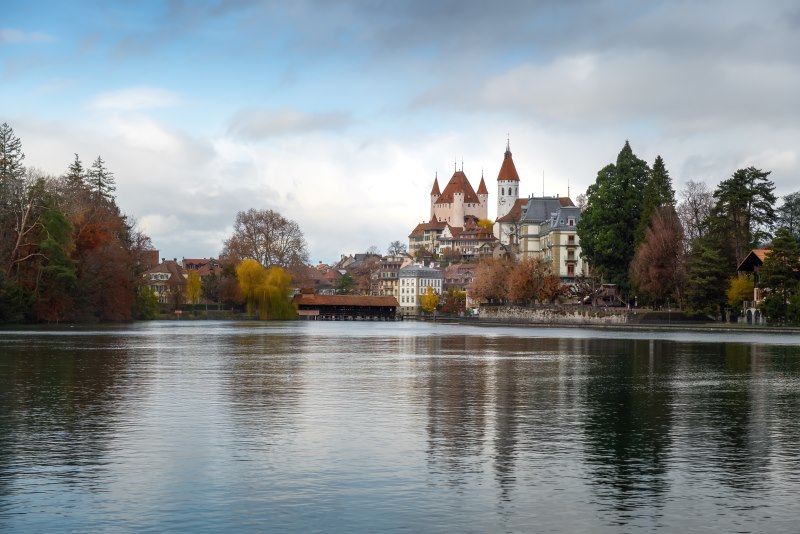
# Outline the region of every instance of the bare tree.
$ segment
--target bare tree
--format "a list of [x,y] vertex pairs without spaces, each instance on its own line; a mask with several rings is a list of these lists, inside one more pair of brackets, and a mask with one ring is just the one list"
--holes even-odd
[[393,241],[390,243],[387,251],[389,256],[394,256],[399,255],[405,253],[407,249],[405,244],[398,240],[399,241]]
[[234,225],[234,233],[224,244],[223,256],[239,260],[250,258],[255,260],[267,267],[275,265],[288,269],[307,263],[308,259],[307,245],[304,236],[297,223],[284,217],[274,210],[257,210],[252,209],[238,213]]
[[677,214],[684,231],[687,246],[694,240],[705,235],[706,231],[706,221],[713,205],[714,201],[712,192],[704,182],[697,182],[689,180],[686,184],[685,188],[679,192],[680,200],[677,207]]

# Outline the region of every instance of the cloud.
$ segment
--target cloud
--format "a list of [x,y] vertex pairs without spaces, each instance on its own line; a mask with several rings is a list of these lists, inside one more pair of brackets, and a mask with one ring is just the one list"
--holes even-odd
[[228,129],[231,135],[241,139],[260,140],[281,135],[330,130],[341,130],[353,122],[349,113],[340,112],[309,113],[295,109],[266,109],[247,108],[237,111],[230,121]]
[[140,110],[157,108],[174,107],[180,105],[182,101],[178,95],[168,90],[152,87],[132,87],[98,94],[90,103],[90,108],[101,110]]
[[55,41],[54,37],[48,34],[41,32],[27,32],[11,28],[0,28],[0,43],[15,43],[19,44],[30,43],[47,43]]

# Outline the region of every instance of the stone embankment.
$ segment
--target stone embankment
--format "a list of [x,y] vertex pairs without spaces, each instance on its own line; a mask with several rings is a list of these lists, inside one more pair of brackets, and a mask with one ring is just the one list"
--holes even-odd
[[639,324],[641,318],[639,312],[621,308],[560,307],[539,307],[533,308],[513,306],[481,306],[480,311],[480,318],[495,321],[563,325],[622,325]]

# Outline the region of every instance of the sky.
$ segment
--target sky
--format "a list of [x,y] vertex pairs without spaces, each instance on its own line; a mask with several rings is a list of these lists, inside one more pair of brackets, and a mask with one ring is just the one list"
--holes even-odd
[[87,166],[99,155],[116,177],[118,205],[152,240],[165,258],[218,256],[240,210],[272,209],[297,222],[307,238],[311,262],[335,262],[341,256],[404,241],[417,223],[430,219],[429,194],[436,174],[443,186],[458,165],[476,188],[483,174],[490,192],[489,218],[495,218],[497,177],[508,140],[520,178],[521,195],[578,195],[587,189],[601,168],[614,160],[627,139],[638,156],[651,163],[661,154],[678,192],[688,180],[707,182],[711,189],[739,168],[751,166],[770,171],[779,197],[800,189],[800,4],[795,1],[530,1],[436,0],[399,2],[298,0],[279,2],[249,0],[120,2],[4,0],[0,22],[0,123],[7,122],[22,141],[26,164],[54,175],[63,174],[76,153]]

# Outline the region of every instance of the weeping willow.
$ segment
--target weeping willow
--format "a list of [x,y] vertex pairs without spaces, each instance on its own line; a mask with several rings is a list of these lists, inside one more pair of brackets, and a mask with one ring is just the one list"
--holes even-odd
[[273,266],[266,270],[258,261],[246,259],[236,269],[239,286],[246,301],[248,315],[254,315],[257,310],[260,320],[287,320],[296,318],[296,308],[290,297],[292,276],[281,267]]

